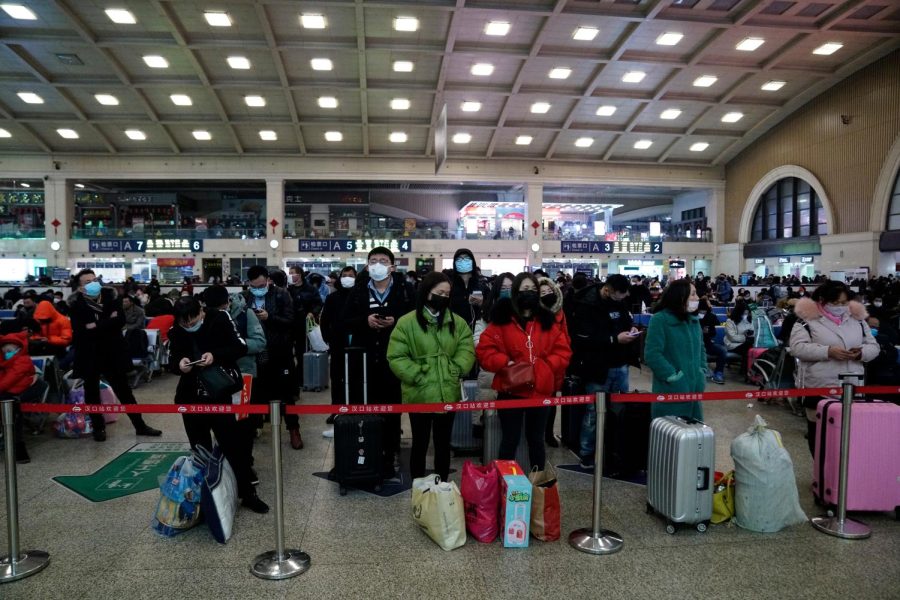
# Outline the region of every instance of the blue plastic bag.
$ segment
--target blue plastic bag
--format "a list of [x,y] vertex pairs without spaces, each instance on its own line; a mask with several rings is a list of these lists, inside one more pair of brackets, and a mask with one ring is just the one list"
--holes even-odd
[[200,521],[201,507],[200,502],[202,494],[204,471],[191,457],[182,456],[175,461],[160,484],[160,497],[151,527],[163,536],[172,537],[195,526]]

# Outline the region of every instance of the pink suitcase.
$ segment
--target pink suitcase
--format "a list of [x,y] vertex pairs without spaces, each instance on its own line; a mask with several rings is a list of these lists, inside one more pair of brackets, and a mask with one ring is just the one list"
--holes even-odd
[[[900,511],[900,406],[887,402],[853,402],[851,424],[847,500],[847,509],[854,511]],[[842,402],[837,400],[822,399],[817,406],[817,422],[813,479],[813,491],[817,499],[827,505],[837,505],[838,495]]]
[[755,371],[754,372],[753,366],[757,358],[767,351],[769,348],[761,348],[753,347],[747,350],[747,378],[751,380],[751,382],[758,385],[764,383]]

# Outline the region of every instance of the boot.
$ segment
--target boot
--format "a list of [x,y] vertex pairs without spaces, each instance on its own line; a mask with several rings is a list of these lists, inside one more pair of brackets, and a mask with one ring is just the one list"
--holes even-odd
[[134,426],[136,435],[156,437],[161,436],[162,432],[147,425],[140,414],[128,414],[129,418]]
[[303,449],[304,446],[302,438],[300,434],[299,429],[289,429],[291,447],[296,450]]
[[30,456],[29,456],[24,442],[17,441],[15,444],[15,457],[16,463],[21,464],[25,464],[30,463]]

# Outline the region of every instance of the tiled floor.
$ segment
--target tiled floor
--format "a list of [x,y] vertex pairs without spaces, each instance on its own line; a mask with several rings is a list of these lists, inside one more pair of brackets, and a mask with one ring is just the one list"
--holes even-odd
[[[623,535],[626,547],[616,555],[596,557],[575,552],[566,542],[544,543],[535,541],[525,550],[505,550],[498,544],[469,543],[453,552],[444,552],[419,531],[409,515],[409,493],[385,499],[356,491],[340,498],[335,484],[313,477],[311,473],[331,468],[332,442],[322,437],[324,417],[302,419],[305,450],[295,451],[284,441],[286,539],[289,547],[300,547],[312,555],[312,570],[298,578],[279,582],[257,580],[248,570],[254,555],[274,548],[273,517],[238,511],[234,536],[225,546],[215,543],[203,525],[175,539],[162,539],[148,528],[158,494],[148,492],[94,505],[50,480],[53,475],[92,472],[137,442],[127,419],[109,427],[108,442],[57,440],[48,434],[28,440],[33,463],[19,467],[19,479],[22,547],[49,550],[53,561],[45,571],[25,580],[0,586],[0,599],[26,598],[317,598],[650,598],[661,595],[676,598],[900,598],[900,525],[891,514],[869,514],[862,517],[873,529],[871,540],[847,541],[823,535],[805,523],[774,534],[759,534],[727,526],[714,526],[704,535],[687,529],[671,537],[664,532],[662,520],[645,514],[645,487],[616,481],[604,480],[603,526]],[[793,458],[803,507],[811,516],[819,513],[810,496],[811,460],[805,444],[805,422],[782,408],[731,401],[706,403],[706,419],[717,435],[717,466],[730,469],[730,443],[760,413],[781,433]],[[559,474],[563,506],[563,533],[591,524],[591,477],[562,470]],[[271,504],[274,487],[271,477],[271,440],[268,428],[256,447],[261,496]],[[140,402],[169,403],[174,393],[175,379],[168,375],[136,390]],[[147,422],[164,429],[163,441],[185,441],[180,416],[150,415]],[[561,449],[548,454],[555,464],[575,462],[571,453]],[[647,390],[647,376],[634,370],[631,386]],[[304,402],[328,402],[328,393],[304,395]],[[458,473],[462,459],[453,459]],[[5,535],[5,508],[1,527]]]

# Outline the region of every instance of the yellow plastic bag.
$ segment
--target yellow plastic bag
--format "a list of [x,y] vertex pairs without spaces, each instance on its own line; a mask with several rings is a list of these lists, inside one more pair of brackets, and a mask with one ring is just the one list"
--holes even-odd
[[731,519],[735,516],[735,502],[734,469],[724,474],[718,473],[715,481],[713,497],[713,511],[711,519],[712,523],[717,524],[722,523]]
[[412,512],[414,520],[423,531],[444,550],[452,550],[464,545],[466,541],[465,518],[463,500],[457,485],[452,482],[441,482],[437,475],[414,479],[412,490]]

